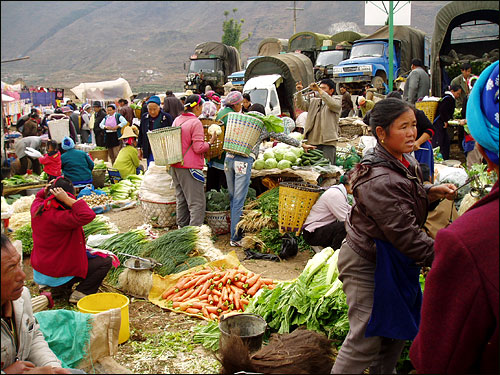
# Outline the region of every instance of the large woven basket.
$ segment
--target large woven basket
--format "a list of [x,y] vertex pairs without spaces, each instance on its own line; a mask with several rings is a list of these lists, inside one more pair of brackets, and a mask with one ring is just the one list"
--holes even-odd
[[93,160],[97,159],[102,160],[105,162],[109,161],[108,160],[108,151],[107,149],[105,150],[92,150],[88,151],[89,155],[92,156]]
[[212,230],[213,233],[217,235],[225,234],[230,232],[230,226],[231,222],[230,217],[230,211],[206,211],[205,217],[208,225]]
[[163,203],[150,201],[145,199],[139,198],[141,208],[143,216],[145,222],[152,225],[153,227],[157,227],[161,228],[166,227],[172,227],[176,225],[176,202]]
[[181,127],[166,127],[150,131],[148,131],[147,134],[156,165],[163,166],[174,164],[183,161],[181,131]]
[[264,123],[259,119],[252,116],[234,112],[228,113],[228,118],[224,141],[223,149],[231,153],[244,156],[249,156],[253,148],[256,144],[261,133],[264,127]]
[[313,185],[303,182],[281,182],[279,188],[279,209],[278,207],[279,229],[280,233],[290,232],[294,232],[298,235],[300,235],[305,221],[312,207],[319,197],[321,190],[318,186]]
[[201,118],[200,121],[202,122],[204,129],[205,141],[207,142],[212,138],[208,133],[208,128],[213,124],[219,125],[222,130],[222,134],[218,135],[215,143],[211,145],[209,151],[205,154],[205,158],[209,161],[213,158],[218,158],[223,153],[224,135],[225,126],[223,122],[210,119],[206,118]]
[[106,171],[108,170],[104,169],[93,169],[92,174],[93,184],[96,188],[100,188],[104,187],[105,183]]
[[69,119],[57,119],[59,120],[54,120],[48,121],[48,126],[50,133],[50,137],[58,143],[62,143],[64,137],[70,136],[69,127]]
[[351,138],[359,136],[361,136],[364,134],[362,125],[356,124],[348,124],[344,125],[339,125],[340,135],[347,138]]
[[419,102],[416,102],[415,105],[416,108],[422,110],[431,122],[433,122],[436,114],[439,102],[435,101],[423,101]]

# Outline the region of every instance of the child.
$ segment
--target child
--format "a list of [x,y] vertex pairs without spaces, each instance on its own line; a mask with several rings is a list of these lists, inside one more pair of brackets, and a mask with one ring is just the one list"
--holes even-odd
[[61,176],[61,154],[58,148],[58,143],[54,140],[50,140],[48,143],[48,150],[47,154],[39,158],[39,162],[44,165],[44,170],[48,176],[48,182],[49,182],[58,177]]

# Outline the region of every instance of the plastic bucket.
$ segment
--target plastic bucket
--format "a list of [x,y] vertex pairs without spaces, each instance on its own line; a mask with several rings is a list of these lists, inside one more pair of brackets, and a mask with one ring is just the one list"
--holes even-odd
[[221,333],[219,343],[220,348],[224,347],[228,338],[233,334],[239,336],[245,344],[247,344],[251,353],[258,351],[261,347],[263,338],[267,325],[266,321],[261,317],[255,314],[239,314],[230,316],[221,320],[219,324],[219,328]]
[[118,344],[121,344],[127,341],[130,337],[129,316],[129,298],[121,294],[115,293],[96,293],[84,297],[78,301],[77,306],[82,313],[88,313],[95,314],[119,307],[121,311],[121,321]]

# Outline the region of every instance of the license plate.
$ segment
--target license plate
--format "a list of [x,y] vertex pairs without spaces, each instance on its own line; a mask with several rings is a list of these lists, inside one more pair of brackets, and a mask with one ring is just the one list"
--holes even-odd
[[346,77],[345,82],[353,82],[353,77]]

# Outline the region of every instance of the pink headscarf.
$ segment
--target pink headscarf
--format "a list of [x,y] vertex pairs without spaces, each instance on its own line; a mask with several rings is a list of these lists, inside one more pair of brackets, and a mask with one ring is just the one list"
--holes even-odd
[[214,103],[210,101],[206,101],[202,106],[202,117],[205,118],[211,118],[215,116],[217,111],[217,108],[215,104]]

